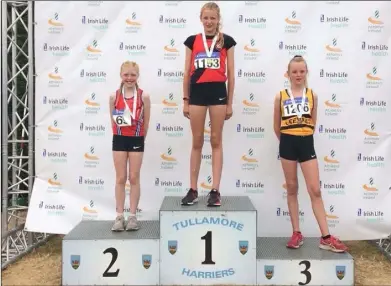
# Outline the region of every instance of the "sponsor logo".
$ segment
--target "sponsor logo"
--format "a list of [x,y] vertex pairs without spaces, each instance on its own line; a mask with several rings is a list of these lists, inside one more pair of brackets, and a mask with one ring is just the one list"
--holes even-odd
[[58,140],[62,137],[63,131],[61,128],[58,128],[58,124],[59,125],[57,120],[54,120],[52,125],[49,125],[48,128],[48,140],[49,140],[53,141]]
[[369,17],[368,18],[368,32],[375,33],[381,33],[384,29],[384,21],[381,19],[379,10],[375,10],[373,14]]
[[53,72],[49,73],[48,76],[49,80],[48,83],[48,87],[53,88],[51,87],[55,88],[59,87],[63,82],[63,79],[59,71],[58,67],[54,67]]
[[242,170],[253,171],[259,167],[258,162],[254,155],[254,151],[251,147],[247,152],[248,153],[241,156],[241,160],[243,161],[242,166]]
[[103,17],[90,17],[82,16],[81,21],[83,25],[87,25],[91,26],[95,29],[101,31],[103,31],[108,30],[109,26],[109,21],[107,18]]
[[376,89],[381,87],[383,83],[382,80],[382,78],[377,75],[378,72],[377,67],[373,67],[371,73],[367,73],[366,76],[367,81],[366,84],[366,88],[369,89]]
[[292,11],[291,16],[285,18],[285,33],[296,33],[300,31],[301,29],[301,24],[300,20],[297,19],[297,16],[296,11]]
[[339,223],[339,217],[334,213],[335,211],[335,207],[334,205],[330,205],[329,207],[329,211],[327,212],[326,213],[326,217],[328,222],[328,226],[331,228],[335,228]]
[[239,69],[237,74],[238,78],[243,78],[247,79],[248,82],[257,84],[266,82],[266,73],[263,71],[255,71],[257,72],[251,71],[244,71],[241,69]]
[[107,73],[104,71],[85,71],[83,68],[80,72],[80,77],[82,78],[86,78],[89,82],[94,83],[101,83],[106,82]]
[[244,189],[244,192],[247,193],[264,193],[265,189],[265,185],[260,181],[246,181],[238,179],[236,182],[236,187]]
[[101,124],[93,125],[89,125],[85,124],[82,122],[79,127],[80,131],[88,133],[88,136],[96,137],[100,137],[105,136],[106,131],[106,127],[105,126]]
[[326,53],[326,60],[339,60],[342,56],[342,50],[338,45],[337,39],[335,37],[329,45],[328,43],[325,47]]
[[40,201],[38,208],[41,210],[45,210],[48,216],[63,216],[65,213],[65,205],[61,204],[47,204],[43,202],[45,201]]
[[361,98],[360,99],[360,106],[364,106],[367,107],[368,112],[379,112],[383,113],[387,111],[387,102],[383,100],[374,100],[368,101],[363,97]]
[[68,98],[65,97],[61,98],[55,98],[44,96],[43,97],[42,101],[44,105],[50,105],[53,111],[64,110],[68,108]]
[[321,14],[320,17],[320,22],[322,23],[326,23],[330,24],[330,28],[348,28],[349,26],[349,21],[350,21],[349,17],[343,16],[336,16],[332,17],[326,16],[323,14]]
[[179,29],[188,27],[187,26],[187,19],[183,17],[165,17],[164,15],[160,15],[159,18],[159,23],[168,25],[169,28]]
[[291,56],[299,55],[303,56],[307,55],[307,45],[303,44],[289,44],[285,43],[282,41],[280,41],[279,44],[279,50],[284,50],[289,52],[287,53]]
[[364,144],[377,144],[380,139],[379,133],[377,132],[376,131],[375,124],[373,121],[370,125],[370,128],[366,128],[364,131]]
[[163,71],[162,69],[158,69],[157,77],[162,77],[168,82],[174,83],[183,82],[184,73],[180,70],[176,71],[170,70],[172,71]]
[[338,72],[334,71],[330,72],[326,71],[323,69],[321,69],[319,74],[320,78],[323,78],[328,79],[331,84],[347,84],[348,82],[349,76],[347,72],[339,71]]
[[238,16],[238,22],[241,24],[247,24],[248,28],[259,29],[266,29],[267,19],[263,17],[246,17],[242,14]]
[[60,21],[59,20],[59,15],[56,11],[56,13],[54,13],[53,17],[52,17],[48,19],[48,33],[51,34],[61,34],[64,30],[64,26],[62,22]]
[[51,45],[47,43],[44,43],[43,47],[43,51],[48,52],[49,52],[54,56],[60,57],[67,56],[70,54],[70,47],[67,45]]
[[327,134],[329,139],[332,140],[343,140],[347,139],[347,130],[344,128],[328,128],[323,126],[325,125],[319,125],[319,133],[322,134]]
[[138,20],[137,15],[135,12],[133,12],[130,17],[126,18],[125,21],[125,33],[130,33],[132,34],[137,33],[141,30],[142,26],[142,23]]
[[384,221],[384,214],[382,211],[376,210],[365,210],[361,208],[358,208],[357,213],[357,217],[361,219],[362,218],[368,222],[371,223],[379,223]]

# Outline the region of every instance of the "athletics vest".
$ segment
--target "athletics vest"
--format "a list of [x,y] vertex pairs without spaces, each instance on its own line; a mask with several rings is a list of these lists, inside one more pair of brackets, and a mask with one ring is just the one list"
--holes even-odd
[[[137,97],[136,114],[135,119],[132,118],[132,126],[120,126],[114,122],[112,124],[112,130],[114,135],[131,136],[144,136],[144,115],[142,95],[143,91],[142,89],[137,88]],[[116,98],[115,98],[113,114],[118,114],[124,111],[125,107],[125,102],[120,90],[117,90],[116,93]],[[134,97],[125,100],[131,111],[133,109],[133,105]],[[119,123],[121,122],[121,118],[116,118]]]
[[[295,103],[292,103],[289,95],[286,89],[281,91],[280,92],[280,103],[281,119],[280,132],[286,134],[301,136],[312,135],[314,132],[314,126],[311,114],[314,106],[313,95],[312,89],[306,87],[306,91],[305,102],[302,106],[302,96],[294,98]],[[302,113],[301,117],[298,116],[297,109],[299,109]]]
[[[202,34],[197,34],[194,41],[191,58],[191,68],[190,72],[192,84],[196,83],[215,82],[224,82],[227,80],[226,71],[226,65],[227,51],[225,47],[221,48],[215,46],[210,58],[208,58],[204,47],[203,41]],[[210,36],[206,36],[208,49],[210,48],[214,38]]]

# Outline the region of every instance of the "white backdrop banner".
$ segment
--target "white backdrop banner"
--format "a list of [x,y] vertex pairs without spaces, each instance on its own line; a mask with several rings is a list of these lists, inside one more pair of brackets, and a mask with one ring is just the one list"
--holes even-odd
[[[309,84],[319,96],[319,110],[315,141],[320,173],[320,185],[331,232],[343,239],[374,239],[388,236],[391,231],[391,53],[389,49],[391,42],[391,2],[364,2],[315,1],[297,2],[219,1],[222,16],[223,30],[237,41],[235,56],[236,82],[233,118],[226,122],[224,129],[224,164],[221,186],[222,195],[248,195],[258,210],[258,236],[285,236],[291,234],[284,179],[278,155],[278,142],[273,131],[273,98],[278,91],[289,85],[286,76],[287,64],[294,55],[301,54],[306,58],[309,70]],[[158,211],[164,196],[183,196],[189,186],[191,135],[189,121],[182,115],[182,85],[185,49],[183,42],[190,35],[202,31],[199,15],[203,1],[115,2],[110,1],[58,2],[35,1],[35,44],[36,94],[35,163],[36,177],[26,227],[28,231],[66,234],[82,219],[115,220],[115,177],[111,148],[112,137],[108,104],[109,95],[120,85],[120,64],[127,60],[136,61],[140,66],[140,85],[152,97],[152,111],[141,176],[142,193],[138,215],[140,220],[158,219]],[[319,236],[319,230],[314,217],[303,177],[298,167],[301,228],[306,236]],[[199,183],[200,195],[207,195],[212,185],[209,118],[207,119]],[[130,210],[128,197],[125,209]]]

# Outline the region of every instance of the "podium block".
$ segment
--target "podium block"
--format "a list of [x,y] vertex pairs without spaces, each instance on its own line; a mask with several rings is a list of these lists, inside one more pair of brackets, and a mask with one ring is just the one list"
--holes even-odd
[[222,207],[207,207],[207,198],[201,197],[198,203],[191,206],[182,206],[179,197],[165,197],[160,208],[160,285],[256,285],[256,247],[257,211],[247,196],[222,196]]
[[354,285],[354,264],[353,257],[347,253],[334,253],[319,249],[319,238],[306,238],[303,245],[300,249],[290,249],[286,248],[286,244],[289,238],[276,238],[257,238],[257,285],[342,285],[346,286],[350,285]]
[[62,247],[62,285],[159,285],[159,221],[140,221],[140,230],[133,232],[111,232],[113,221],[82,221],[67,235],[63,238]]

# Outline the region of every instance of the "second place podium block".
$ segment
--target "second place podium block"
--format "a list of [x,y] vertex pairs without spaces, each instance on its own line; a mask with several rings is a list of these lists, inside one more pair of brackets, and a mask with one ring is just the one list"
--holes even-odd
[[199,202],[191,206],[182,206],[179,197],[165,197],[160,209],[160,285],[200,285],[223,284],[256,285],[256,247],[257,211],[248,197],[242,196],[223,197],[222,207],[208,207],[206,197],[201,197]]

